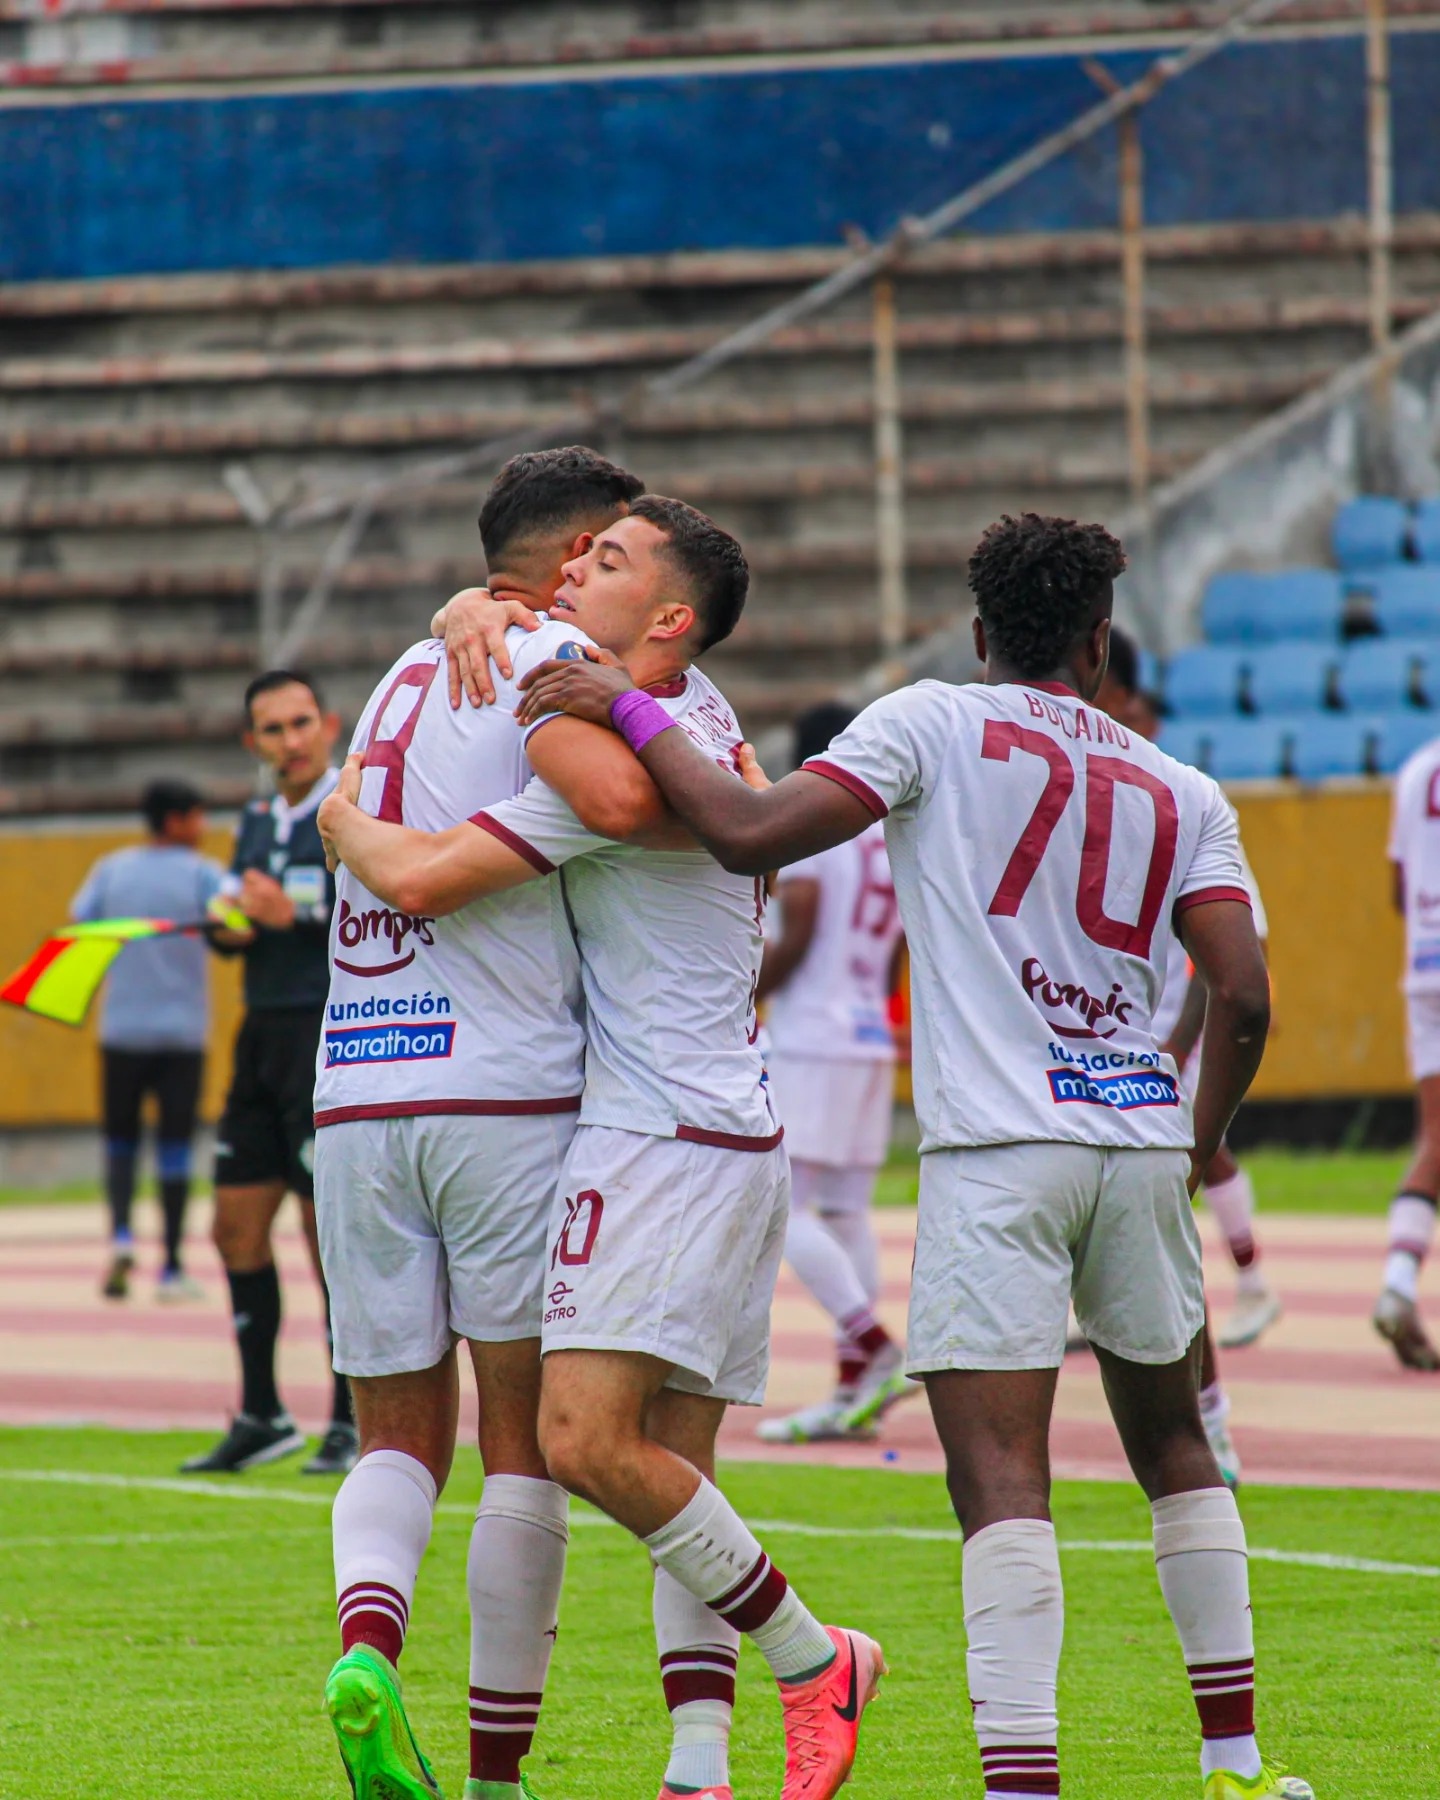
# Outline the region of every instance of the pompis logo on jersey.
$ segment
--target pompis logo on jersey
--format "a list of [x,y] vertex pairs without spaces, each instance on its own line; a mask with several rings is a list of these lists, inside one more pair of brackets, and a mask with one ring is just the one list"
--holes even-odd
[[1080,984],[1053,981],[1038,958],[1031,956],[1022,963],[1020,971],[1021,986],[1042,1012],[1064,1009],[1086,1021],[1083,1025],[1063,1025],[1047,1016],[1047,1022],[1059,1037],[1080,1039],[1110,1039],[1123,1026],[1128,1025],[1133,1003],[1125,998],[1123,987],[1117,982],[1105,998],[1092,995]]
[[[338,942],[347,949],[355,949],[370,941],[388,940],[392,961],[369,965],[352,963],[335,956],[335,967],[349,974],[366,978],[374,978],[397,972],[415,961],[418,945],[433,947],[434,937],[431,928],[436,921],[430,916],[405,914],[388,908],[372,908],[358,912],[342,897],[337,928]],[[416,941],[402,954],[402,947],[410,936]]]

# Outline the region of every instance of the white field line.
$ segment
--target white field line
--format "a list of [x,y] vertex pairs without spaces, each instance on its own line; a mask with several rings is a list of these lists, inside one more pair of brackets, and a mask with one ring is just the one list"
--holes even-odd
[[[240,1481],[222,1484],[177,1478],[141,1477],[93,1471],[0,1469],[0,1482],[64,1485],[179,1494],[198,1498],[330,1507],[333,1493],[269,1489]],[[892,1526],[833,1526],[788,1520],[756,1519],[748,1521],[755,1532],[805,1538],[959,1544],[962,1536],[957,1529]],[[1280,1565],[1350,1573],[1440,1579],[1440,1566],[1313,1552],[1295,1551],[1250,1545],[1250,1559]],[[1133,1540],[1064,1540],[1060,1547],[1065,1553],[1154,1554],[1150,1539]],[[597,1512],[572,1514],[571,1527],[611,1527],[613,1522]],[[142,1535],[110,1538],[69,1538],[67,1543],[151,1542]],[[443,1502],[436,1509],[439,1514],[473,1517],[472,1506]],[[41,1542],[0,1538],[0,1548],[22,1541]]]

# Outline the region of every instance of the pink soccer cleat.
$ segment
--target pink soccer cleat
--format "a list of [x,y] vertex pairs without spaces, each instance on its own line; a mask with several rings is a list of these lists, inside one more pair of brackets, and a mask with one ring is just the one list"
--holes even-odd
[[671,1788],[668,1783],[663,1783],[657,1800],[733,1800],[733,1792],[730,1786],[709,1786],[700,1790],[686,1790],[682,1793]]
[[781,1683],[787,1766],[780,1800],[832,1800],[849,1777],[855,1758],[860,1719],[887,1669],[880,1646],[863,1634],[833,1627],[825,1627],[838,1652],[834,1662],[811,1680],[798,1684]]

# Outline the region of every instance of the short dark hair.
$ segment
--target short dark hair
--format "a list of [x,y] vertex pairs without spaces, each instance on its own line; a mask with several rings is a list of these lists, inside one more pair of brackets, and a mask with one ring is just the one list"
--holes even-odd
[[812,758],[821,756],[833,740],[852,723],[855,716],[853,709],[837,701],[827,701],[810,708],[796,720],[794,728],[794,755],[797,768]]
[[1120,627],[1111,623],[1108,672],[1110,676],[1127,695],[1135,695],[1139,689],[1139,660],[1137,647],[1131,636]]
[[299,685],[308,689],[316,702],[317,708],[323,712],[324,704],[320,687],[312,676],[304,672],[288,669],[272,669],[257,676],[247,686],[244,696],[244,706],[247,722],[253,723],[253,702],[258,696],[291,685]]
[[645,490],[641,478],[583,445],[572,446],[518,454],[505,463],[492,483],[478,520],[486,560],[492,568],[511,545],[570,524],[578,526],[604,512],[608,522]]
[[1025,512],[1018,519],[1006,515],[986,530],[969,562],[969,581],[991,650],[1025,677],[1038,678],[1054,672],[1127,562],[1122,545],[1101,526]]
[[680,571],[690,591],[702,629],[697,655],[731,635],[742,614],[749,587],[749,568],[740,543],[707,516],[680,500],[647,494],[633,502],[629,515],[647,520],[667,537],[666,556]]
[[204,801],[200,792],[187,782],[174,779],[158,779],[148,784],[142,795],[140,810],[151,833],[157,836],[161,833],[168,819],[177,815],[188,815],[203,807]]

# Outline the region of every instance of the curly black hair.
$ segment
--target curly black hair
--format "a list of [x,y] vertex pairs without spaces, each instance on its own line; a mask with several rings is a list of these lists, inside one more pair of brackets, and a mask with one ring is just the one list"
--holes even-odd
[[1121,543],[1101,526],[1027,512],[1016,519],[1007,514],[986,530],[968,564],[969,581],[992,653],[1026,677],[1039,678],[1054,672],[1127,562]]

